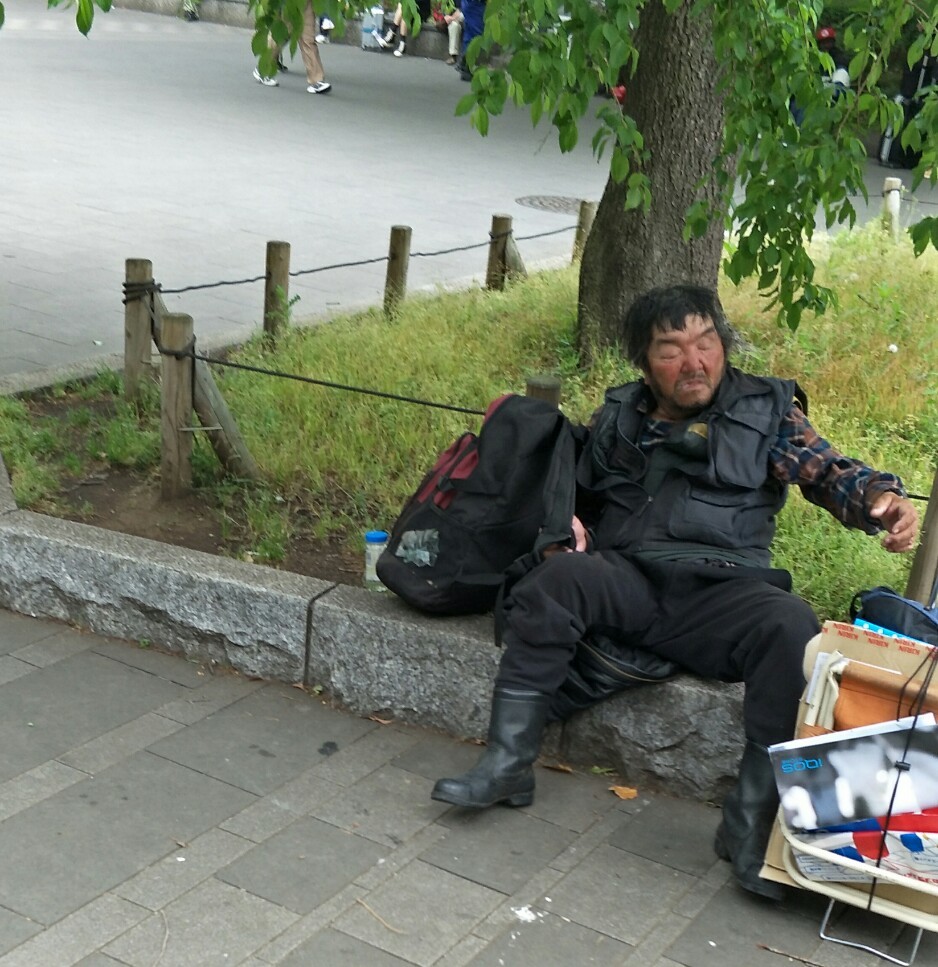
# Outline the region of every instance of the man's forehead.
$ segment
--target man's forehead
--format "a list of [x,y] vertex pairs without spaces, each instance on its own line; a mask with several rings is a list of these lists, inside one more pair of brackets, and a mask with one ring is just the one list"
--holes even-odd
[[676,324],[670,319],[666,318],[659,321],[654,324],[651,331],[652,339],[662,339],[667,340],[676,338],[675,334],[688,333],[692,336],[699,336],[715,330],[715,324],[709,316],[695,313],[690,313],[683,318],[683,325]]

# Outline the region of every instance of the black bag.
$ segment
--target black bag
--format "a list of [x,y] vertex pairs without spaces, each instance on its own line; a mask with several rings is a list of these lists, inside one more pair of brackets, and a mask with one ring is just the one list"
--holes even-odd
[[613,636],[596,633],[588,635],[577,644],[577,649],[566,679],[552,698],[549,713],[550,720],[562,720],[624,689],[644,684],[667,681],[678,674],[680,667],[672,661],[658,657],[648,650],[620,643]]
[[403,508],[391,531],[388,547],[380,556],[376,568],[379,580],[415,608],[432,614],[449,615],[483,612],[493,608],[506,569],[519,557],[557,542],[570,542],[575,493],[575,447],[572,426],[554,405],[534,398],[508,394],[495,400],[488,408],[479,434],[465,433],[442,453]]
[[860,618],[873,624],[902,635],[938,647],[938,606],[928,607],[916,601],[903,597],[889,587],[879,586],[871,589],[857,592],[850,605],[851,621]]

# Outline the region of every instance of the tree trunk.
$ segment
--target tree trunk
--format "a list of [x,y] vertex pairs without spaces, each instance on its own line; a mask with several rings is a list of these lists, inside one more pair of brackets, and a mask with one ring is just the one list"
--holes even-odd
[[723,222],[713,222],[704,236],[685,242],[682,236],[685,214],[697,197],[716,198],[717,190],[712,184],[698,190],[697,182],[712,169],[720,147],[724,123],[722,99],[717,92],[717,72],[709,16],[690,16],[691,3],[686,3],[673,15],[668,15],[659,1],[645,6],[635,40],[639,53],[638,69],[627,85],[626,107],[643,135],[648,157],[641,169],[650,179],[652,196],[649,211],[625,210],[626,185],[608,181],[583,253],[580,278],[578,346],[584,361],[588,361],[593,347],[621,343],[620,324],[626,310],[634,298],[651,287],[676,283],[692,283],[716,287],[723,244]]

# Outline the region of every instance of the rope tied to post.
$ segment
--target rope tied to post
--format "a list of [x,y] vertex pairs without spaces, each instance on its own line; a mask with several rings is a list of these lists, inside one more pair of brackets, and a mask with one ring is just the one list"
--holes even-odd
[[157,292],[162,292],[162,285],[152,280],[144,282],[123,282],[123,289],[124,294],[122,302],[125,306],[130,302],[142,300],[144,296]]

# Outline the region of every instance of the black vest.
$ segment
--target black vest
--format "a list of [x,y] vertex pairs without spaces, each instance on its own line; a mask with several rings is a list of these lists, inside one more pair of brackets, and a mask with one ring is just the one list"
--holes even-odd
[[647,458],[637,446],[645,416],[640,405],[644,399],[654,406],[644,382],[631,383],[609,390],[578,463],[577,478],[596,550],[613,549],[641,557],[672,560],[711,559],[758,567],[770,567],[770,547],[775,531],[775,517],[786,501],[787,487],[768,473],[768,452],[777,437],[781,420],[797,394],[794,381],[750,376],[728,366],[712,404],[691,421],[676,425],[668,441],[658,444]]

